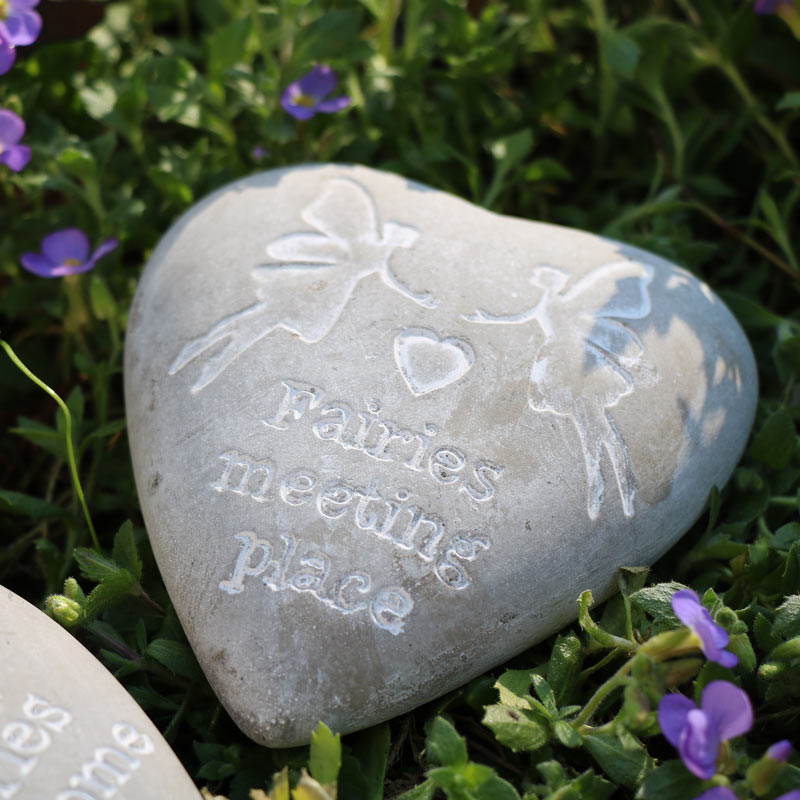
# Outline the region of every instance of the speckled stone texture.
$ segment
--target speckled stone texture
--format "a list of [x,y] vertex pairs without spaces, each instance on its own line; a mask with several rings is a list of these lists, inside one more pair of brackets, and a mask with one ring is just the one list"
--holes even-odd
[[0,797],[16,800],[138,800],[157,797],[172,800],[200,800],[199,792],[155,726],[115,678],[78,642],[49,617],[4,587],[0,591]]
[[130,317],[125,368],[127,411],[135,472],[145,520],[166,584],[204,671],[227,709],[249,737],[273,747],[303,744],[320,719],[341,733],[359,729],[411,709],[502,662],[575,618],[581,590],[608,597],[619,565],[649,565],[678,540],[700,513],[711,487],[725,484],[744,446],[756,406],[756,372],[748,342],[730,313],[708,287],[683,270],[639,249],[575,230],[500,216],[401,177],[357,166],[325,165],[265,172],[229,185],[191,208],[166,234],[145,270]]

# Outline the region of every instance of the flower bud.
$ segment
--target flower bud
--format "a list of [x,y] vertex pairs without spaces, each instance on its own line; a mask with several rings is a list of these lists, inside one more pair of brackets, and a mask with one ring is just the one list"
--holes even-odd
[[671,688],[677,685],[685,682],[695,677],[702,667],[704,662],[702,658],[689,657],[687,658],[677,659],[666,662],[660,665],[661,678],[665,688]]
[[770,790],[775,779],[791,753],[792,745],[788,740],[782,740],[772,745],[761,759],[750,766],[747,771],[746,778],[753,792],[758,796],[766,795]]
[[732,628],[740,622],[739,618],[733,610],[723,606],[714,616],[715,622],[726,630],[730,632]]
[[85,603],[86,598],[85,594],[75,579],[71,577],[65,581],[64,588],[64,593],[66,597],[82,605]]
[[643,681],[648,680],[651,676],[653,671],[654,663],[647,654],[639,651],[633,659],[631,671],[634,678],[638,681]]
[[50,614],[61,624],[66,627],[70,627],[76,623],[80,618],[82,614],[82,607],[80,603],[63,595],[54,594],[48,597],[46,603]]

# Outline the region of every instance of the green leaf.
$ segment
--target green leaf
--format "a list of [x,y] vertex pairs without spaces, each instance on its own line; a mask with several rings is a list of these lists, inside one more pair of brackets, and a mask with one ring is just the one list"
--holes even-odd
[[305,66],[311,62],[317,61],[324,62],[345,55],[354,48],[361,24],[362,14],[360,9],[351,8],[324,13],[309,24],[297,31],[293,63]]
[[526,128],[492,143],[489,150],[498,163],[497,168],[498,172],[505,173],[524,159],[528,154],[533,146],[533,136],[530,130]]
[[569,700],[571,693],[575,690],[583,661],[583,647],[579,638],[571,632],[566,635],[559,635],[553,647],[547,671],[547,680],[555,695],[556,701],[559,706]]
[[789,463],[795,448],[796,440],[794,421],[786,408],[781,408],[769,416],[762,427],[753,439],[750,450],[751,456],[756,460],[761,462],[774,469],[785,467]]
[[637,42],[625,34],[610,28],[606,28],[600,31],[599,39],[602,55],[613,72],[624,78],[629,79],[634,77],[641,55],[641,50]]
[[549,714],[555,718],[558,714],[558,708],[554,692],[546,680],[540,675],[533,673],[531,676],[531,680],[537,695]]
[[206,42],[208,53],[208,68],[210,73],[221,73],[243,60],[246,46],[252,25],[251,18],[248,16],[231,22],[217,28],[207,37]]
[[85,617],[89,622],[121,599],[134,589],[137,583],[134,577],[127,570],[118,568],[115,572],[107,575],[99,585],[94,588],[88,596],[83,609]]
[[428,779],[423,783],[413,788],[399,796],[396,800],[433,800],[437,787],[433,780]]
[[497,775],[493,774],[479,785],[473,793],[475,800],[519,800],[519,795],[511,784]]
[[454,726],[448,721],[439,715],[431,721],[426,727],[427,738],[426,747],[429,757],[433,760],[445,766],[460,766],[466,764],[468,756],[465,741],[457,732]]
[[571,725],[563,720],[557,720],[552,723],[552,728],[555,735],[562,744],[567,747],[572,748],[580,747],[582,743],[581,737]]
[[8,490],[0,489],[0,510],[16,515],[27,516],[35,520],[45,519],[68,514],[66,509],[45,500],[22,493]]
[[102,581],[106,578],[120,572],[123,568],[113,560],[106,557],[89,548],[76,548],[73,555],[82,572],[86,577],[98,582]]
[[772,635],[787,639],[800,635],[800,595],[788,596],[778,609],[775,615],[772,628]]
[[341,738],[339,733],[334,735],[324,723],[320,722],[316,730],[311,734],[310,753],[308,764],[312,777],[323,784],[334,784],[337,780],[342,760]]
[[544,745],[550,738],[546,727],[536,719],[536,715],[530,710],[515,708],[499,704],[487,706],[482,722],[491,729],[499,742],[515,752],[536,750]]
[[97,320],[105,320],[112,319],[118,316],[118,308],[110,291],[106,282],[97,274],[92,273],[90,283],[90,302],[93,314]]
[[569,783],[568,787],[575,790],[577,794],[576,800],[606,800],[612,796],[616,791],[617,787],[597,775],[590,769],[580,775],[580,776]]
[[791,91],[786,93],[776,105],[776,110],[791,110],[800,108],[800,91]]
[[342,797],[357,797],[361,800],[384,800],[384,782],[391,742],[390,726],[385,723],[348,737],[349,748],[345,748],[342,758],[342,767],[339,774],[338,785]]
[[531,670],[506,670],[496,682],[495,687],[498,691],[501,704],[516,708],[528,709],[532,706],[530,702]]
[[67,174],[78,178],[85,183],[92,181],[97,177],[97,166],[94,157],[84,149],[79,149],[75,147],[68,147],[59,154],[57,161],[62,167]]
[[663,798],[691,798],[696,797],[702,792],[703,782],[688,771],[681,760],[672,760],[662,764],[648,774],[636,795],[637,800],[663,800]]
[[658,624],[669,624],[676,627],[680,623],[672,610],[671,597],[677,591],[688,587],[678,582],[670,581],[641,589],[634,593],[630,597],[631,604],[636,608],[648,614]]
[[598,734],[584,737],[584,745],[603,770],[612,780],[629,788],[634,788],[642,783],[648,773],[653,769],[655,762],[648,754],[643,745],[635,750],[624,749],[617,737],[613,735]]
[[783,318],[775,314],[748,297],[732,291],[722,291],[720,294],[730,309],[745,328],[750,329],[776,328],[782,323]]
[[114,562],[126,568],[133,574],[137,581],[140,581],[142,576],[142,563],[139,557],[134,536],[133,525],[130,520],[126,520],[115,535],[112,554]]
[[191,679],[200,678],[201,672],[193,653],[186,645],[171,639],[157,638],[150,642],[144,653],[177,675]]

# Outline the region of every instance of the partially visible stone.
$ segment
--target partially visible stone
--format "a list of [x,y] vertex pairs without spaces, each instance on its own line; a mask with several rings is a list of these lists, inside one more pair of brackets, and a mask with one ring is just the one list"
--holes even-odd
[[152,798],[175,800],[199,800],[200,794],[155,726],[115,678],[68,633],[43,613],[4,587],[0,587],[0,797],[16,800],[145,800]]
[[368,168],[326,165],[267,172],[229,185],[190,209],[166,234],[145,271],[132,308],[126,346],[126,399],[132,455],[143,513],[164,580],[204,671],[234,720],[255,740],[274,746],[302,744],[320,719],[341,733],[364,727],[413,708],[501,662],[575,618],[580,591],[609,596],[618,566],[649,565],[681,536],[698,516],[712,486],[725,484],[744,446],[755,409],[756,377],[753,357],[743,333],[719,299],[689,273],[650,253],[584,232],[498,216],[444,193]]

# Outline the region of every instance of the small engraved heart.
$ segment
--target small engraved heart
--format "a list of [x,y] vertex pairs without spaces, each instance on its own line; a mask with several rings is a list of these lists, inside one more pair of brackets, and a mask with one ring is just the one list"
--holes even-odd
[[454,337],[441,338],[432,330],[421,328],[408,328],[396,336],[394,344],[395,361],[412,393],[419,396],[444,387],[460,379],[470,370],[475,359],[474,349],[465,340]]

